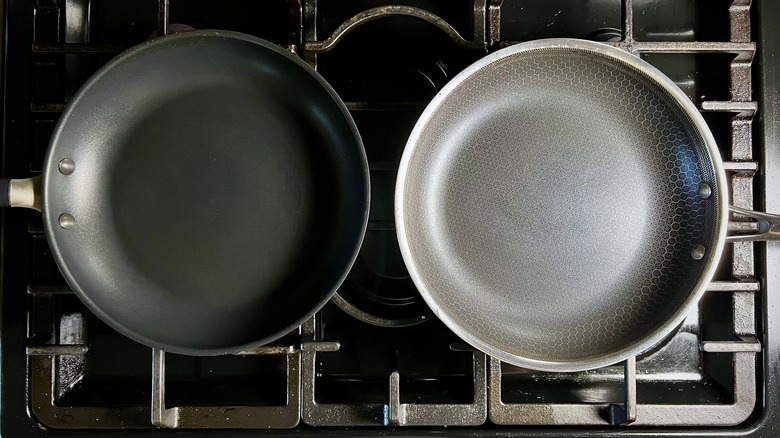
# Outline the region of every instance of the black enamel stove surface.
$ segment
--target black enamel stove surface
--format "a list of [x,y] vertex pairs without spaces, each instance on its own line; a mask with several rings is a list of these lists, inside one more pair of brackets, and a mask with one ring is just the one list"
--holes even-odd
[[[699,435],[752,433],[766,437],[780,434],[779,368],[780,244],[728,244],[716,276],[698,310],[663,343],[636,358],[636,376],[619,365],[582,373],[541,373],[509,366],[470,349],[432,315],[410,280],[400,256],[393,223],[393,185],[406,138],[427,103],[450,78],[485,54],[518,42],[550,37],[586,38],[618,45],[655,65],[676,82],[701,110],[719,144],[730,180],[733,202],[739,206],[780,211],[780,81],[780,3],[763,0],[678,1],[674,0],[415,0],[397,1],[277,0],[270,1],[110,0],[8,0],[4,2],[2,177],[23,178],[39,174],[49,138],[66,102],[87,78],[116,54],[155,35],[195,28],[229,29],[254,35],[284,46],[318,69],[348,105],[364,141],[371,169],[372,195],[369,228],[358,260],[336,297],[305,325],[264,348],[234,356],[197,358],[155,352],[118,334],[89,313],[69,289],[55,265],[37,212],[16,210],[2,211],[2,396],[0,424],[3,436],[81,435],[163,436],[172,432],[215,435],[341,432],[345,433],[569,435],[654,434]],[[624,414],[629,392],[636,395],[636,418]]]

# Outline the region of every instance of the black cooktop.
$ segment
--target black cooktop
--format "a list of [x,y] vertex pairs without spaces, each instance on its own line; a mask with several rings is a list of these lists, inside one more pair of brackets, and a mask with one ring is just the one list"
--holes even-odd
[[[22,178],[39,174],[54,124],[71,96],[88,77],[116,54],[153,36],[190,27],[228,29],[255,35],[288,48],[318,69],[348,105],[365,144],[371,170],[372,196],[369,228],[358,261],[334,300],[305,325],[252,355],[200,358],[163,354],[124,338],[90,314],[70,291],[53,261],[38,213],[7,209],[2,213],[2,299],[0,432],[5,436],[72,435],[167,436],[176,427],[178,433],[213,436],[307,433],[481,434],[545,436],[651,434],[780,436],[780,244],[728,248],[712,287],[697,311],[662,345],[638,358],[637,396],[640,409],[635,425],[619,425],[603,408],[623,403],[623,369],[616,366],[584,373],[539,373],[508,366],[470,349],[432,315],[416,291],[400,258],[393,223],[393,188],[399,159],[409,132],[428,101],[452,76],[488,53],[517,42],[550,37],[571,37],[618,43],[624,37],[625,5],[632,5],[634,41],[672,45],[670,49],[637,53],[672,78],[700,108],[718,141],[732,179],[734,196],[759,208],[780,212],[780,4],[767,0],[744,1],[608,0],[587,2],[564,0],[429,0],[385,1],[289,0],[249,1],[167,0],[10,0],[3,2],[2,109],[2,177]],[[735,340],[735,326],[760,343],[760,353],[702,353],[704,343]],[[708,102],[757,101],[757,112],[707,111]],[[350,21],[358,25],[327,51],[322,43]],[[359,23],[354,17],[368,10],[378,19]],[[452,28],[460,40],[443,31],[443,23]],[[734,73],[748,63],[748,75]],[[746,128],[751,135],[733,139]]]

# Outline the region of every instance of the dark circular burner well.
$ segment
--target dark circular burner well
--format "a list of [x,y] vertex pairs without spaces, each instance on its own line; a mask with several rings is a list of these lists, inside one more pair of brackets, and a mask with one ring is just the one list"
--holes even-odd
[[369,230],[366,235],[359,255],[346,280],[333,298],[334,302],[342,309],[354,317],[371,324],[389,327],[402,327],[420,323],[432,318],[432,313],[409,277],[401,256],[394,230]]
[[[405,145],[404,141],[413,125],[397,125],[390,121],[380,128],[376,126],[359,126],[363,119],[356,117],[359,129],[366,128],[368,132],[382,129],[404,131],[404,135],[391,139],[384,137],[364,138],[371,174],[371,209],[368,229],[357,259],[345,281],[332,299],[343,311],[364,322],[382,327],[403,327],[421,323],[432,318],[433,314],[413,283],[404,264],[393,225],[394,216],[393,201],[398,160]],[[446,83],[450,78],[449,68],[443,61],[426,57],[402,55],[361,61],[351,66],[355,73],[352,80],[346,81],[336,88],[351,100],[370,103],[387,102],[420,103],[420,112],[425,105]]]

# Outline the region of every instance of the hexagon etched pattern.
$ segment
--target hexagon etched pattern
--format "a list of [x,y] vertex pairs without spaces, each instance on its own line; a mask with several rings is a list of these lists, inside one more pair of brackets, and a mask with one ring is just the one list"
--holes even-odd
[[[587,361],[631,346],[645,334],[664,324],[688,297],[705,264],[691,256],[691,249],[714,240],[717,188],[714,170],[699,132],[677,102],[644,74],[606,56],[586,51],[560,48],[525,52],[497,60],[472,74],[448,95],[426,121],[417,139],[405,179],[404,203],[406,238],[421,280],[442,313],[465,331],[496,349],[533,360],[561,362]],[[711,185],[714,196],[703,200],[696,193],[701,182]]]

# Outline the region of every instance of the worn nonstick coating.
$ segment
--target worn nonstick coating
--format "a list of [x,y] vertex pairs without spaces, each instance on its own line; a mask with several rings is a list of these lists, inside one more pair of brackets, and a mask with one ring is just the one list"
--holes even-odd
[[[43,185],[43,212],[48,238],[60,268],[72,288],[94,313],[118,331],[144,344],[177,353],[201,355],[225,354],[257,346],[284,335],[307,319],[331,297],[353,263],[365,231],[369,199],[367,162],[358,132],[343,103],[321,77],[301,61],[272,44],[250,36],[224,31],[196,31],[156,39],[126,51],[94,75],[81,89],[59,121],[46,158]],[[58,170],[62,159],[73,160],[76,170],[67,175]]]
[[652,346],[676,327],[696,304],[711,277],[724,245],[727,204],[725,176],[713,137],[693,104],[667,77],[637,57],[603,44],[567,39],[529,42],[499,51],[477,62],[451,81],[428,106],[413,131],[403,155],[396,188],[396,227],[405,262],[423,297],[441,320],[468,342],[488,354],[515,365],[547,371],[579,371],[619,362]]

